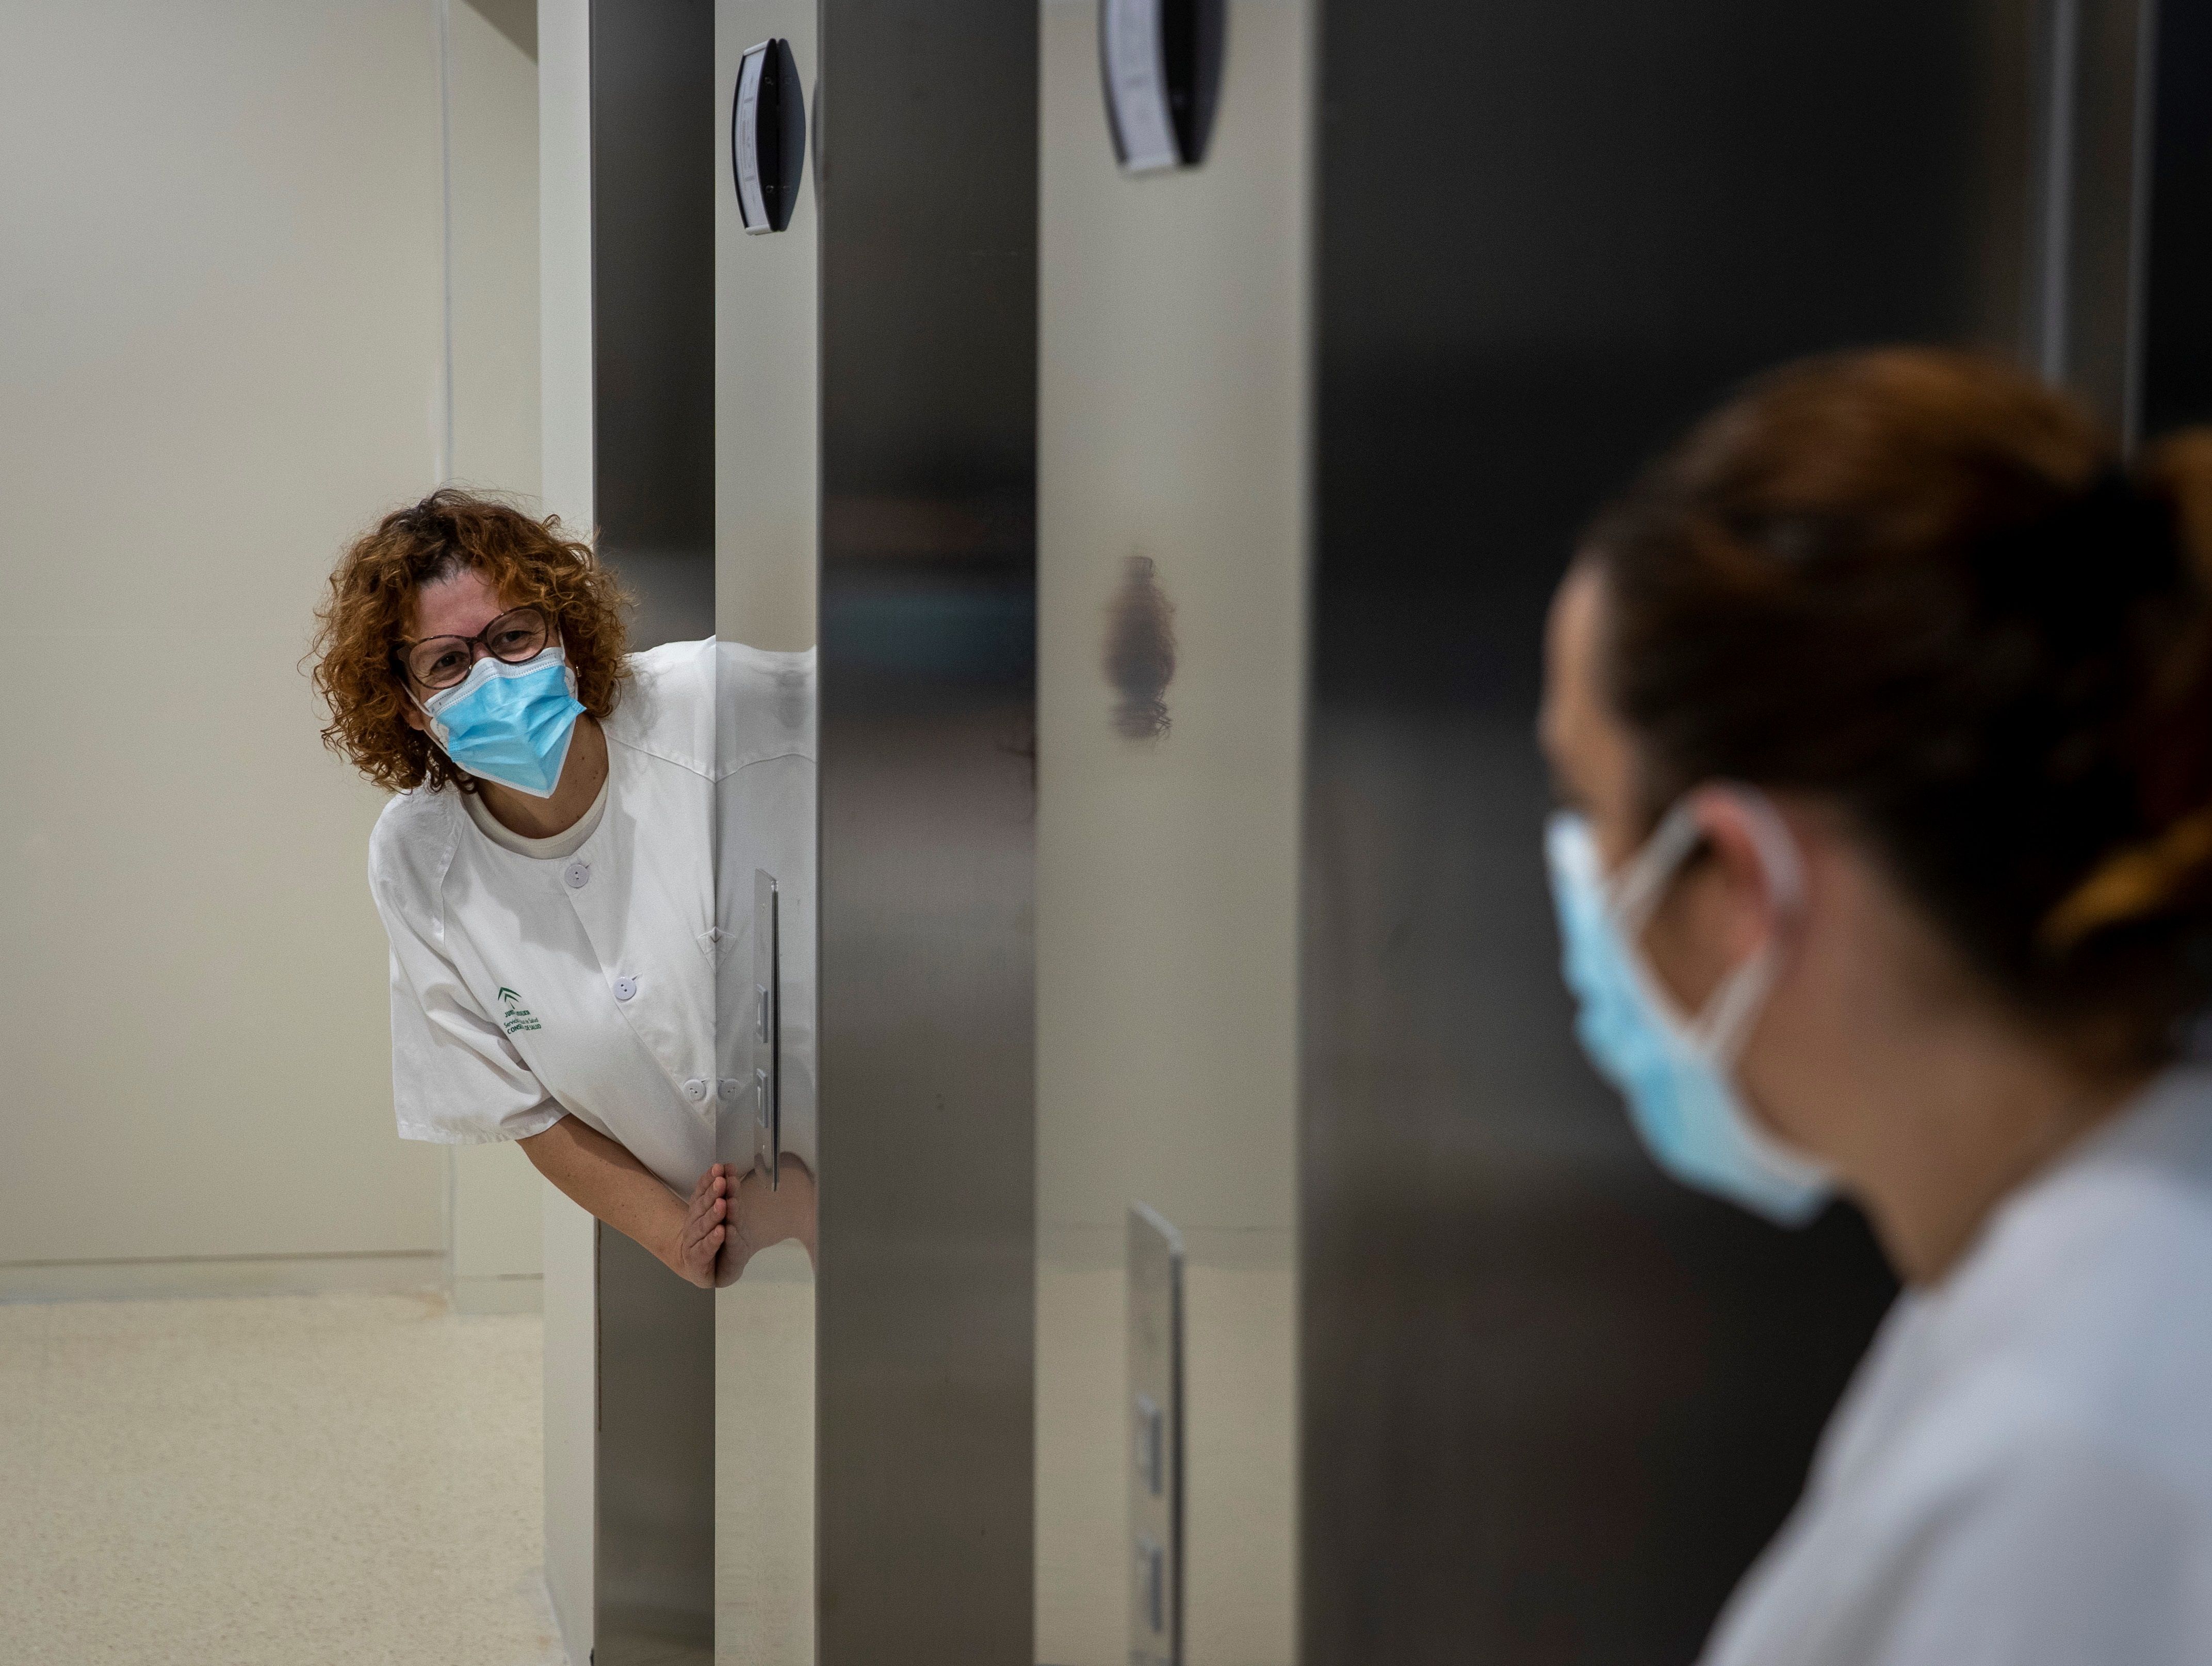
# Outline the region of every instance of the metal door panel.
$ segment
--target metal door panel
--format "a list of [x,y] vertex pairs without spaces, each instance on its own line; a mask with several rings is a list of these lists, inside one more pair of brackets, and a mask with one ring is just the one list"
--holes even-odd
[[1210,149],[1200,167],[1131,176],[1118,167],[1102,102],[1097,7],[1070,0],[1042,4],[1039,466],[1040,659],[1036,1657],[1056,1666],[1121,1666],[1139,1642],[1130,1632],[1131,1506],[1125,1219],[1133,1202],[1154,1207],[1183,1235],[1188,1441],[1183,1658],[1194,1663],[1288,1662],[1295,1649],[1295,1163],[1297,835],[1305,635],[1309,9],[1289,0],[1241,0],[1229,9],[1227,62]]
[[[814,0],[713,0],[714,109],[696,136],[712,161],[714,278],[714,514],[715,635],[722,641],[794,654],[814,647],[819,503],[817,294],[818,277],[818,158],[809,155],[790,223],[774,234],[745,234],[732,173],[731,121],[742,54],[765,39],[788,40],[810,113],[819,96],[819,48]],[[726,1666],[811,1666],[816,1657],[816,1277],[807,1247],[787,1240],[750,1260],[740,1280],[715,1292],[716,1659]],[[761,1160],[754,1094],[757,1073],[780,1066],[782,1149],[802,1148],[811,1183],[814,1167],[814,826],[786,827],[743,796],[756,789],[741,767],[720,781],[719,882],[726,891],[723,1056],[732,1091],[723,1098],[721,1156],[744,1171]],[[757,877],[763,863],[773,869],[780,927],[767,953]],[[773,1064],[756,1034],[763,982],[775,988],[768,1016],[781,1041]],[[786,698],[811,702],[815,692],[794,660]],[[726,767],[755,749],[734,735],[720,746]]]
[[820,44],[822,592],[820,1143],[823,1172],[817,1395],[819,1657],[826,1666],[1030,1666],[1033,1120],[1032,940],[1036,29],[1033,0],[823,0]]
[[1798,1492],[1814,1436],[1892,1290],[1861,1223],[1845,1209],[1794,1237],[1673,1187],[1638,1152],[1619,1104],[1576,1056],[1539,853],[1547,795],[1533,738],[1543,610],[1583,522],[1639,461],[1746,374],[1801,351],[1901,338],[2027,348],[2028,9],[1905,0],[1771,6],[1718,0],[1656,8],[1605,0],[1483,7],[1401,0],[1328,9],[1322,33],[1316,588],[1303,909],[1303,1658],[1307,1662],[1685,1662]]

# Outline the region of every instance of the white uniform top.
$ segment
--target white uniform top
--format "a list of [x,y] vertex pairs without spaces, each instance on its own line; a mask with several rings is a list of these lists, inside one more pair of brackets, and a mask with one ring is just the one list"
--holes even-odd
[[[523,855],[486,837],[451,790],[404,793],[386,807],[370,838],[369,881],[390,940],[395,1110],[402,1137],[455,1144],[515,1139],[541,1132],[568,1113],[623,1145],[672,1187],[686,1194],[712,1161],[750,1161],[753,868],[766,867],[783,883],[784,1098],[787,1121],[811,1128],[812,1110],[813,658],[709,641],[667,645],[632,657],[633,675],[605,727],[611,772],[599,825],[565,858]],[[718,847],[725,877],[718,903],[714,868]],[[728,1018],[717,1024],[718,972]]]
[[1823,1438],[1804,1499],[1727,1607],[1705,1657],[1708,1666],[2124,1666],[2212,1660],[2212,1072],[2197,1065],[2168,1072],[2132,1107],[2001,1206],[1974,1248],[1941,1284],[1899,1300]]

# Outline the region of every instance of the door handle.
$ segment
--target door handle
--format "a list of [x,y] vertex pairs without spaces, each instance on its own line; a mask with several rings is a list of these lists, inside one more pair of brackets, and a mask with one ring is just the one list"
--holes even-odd
[[756,1126],[754,1133],[754,1165],[775,1190],[780,1184],[781,1117],[780,892],[775,878],[765,871],[756,869],[754,893],[754,976],[756,985],[756,1037],[755,1050]]

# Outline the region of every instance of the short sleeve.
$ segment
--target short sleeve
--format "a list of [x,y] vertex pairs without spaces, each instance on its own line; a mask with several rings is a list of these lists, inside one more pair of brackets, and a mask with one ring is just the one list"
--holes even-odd
[[477,1144],[525,1138],[547,1129],[566,1113],[545,1091],[496,1022],[477,1004],[448,958],[378,891],[377,903],[390,940],[391,1014],[394,1104],[400,1137],[444,1144]]
[[2091,1661],[2163,1666],[2212,1660],[2212,1568],[2208,1568],[2207,1527],[2181,1493],[2126,1457],[2056,1434],[2049,1446],[2021,1457],[1923,1523],[1921,1530],[1886,1560],[1886,1574],[1856,1593],[1836,1629],[1802,1657],[1881,1666],[2075,1666]]

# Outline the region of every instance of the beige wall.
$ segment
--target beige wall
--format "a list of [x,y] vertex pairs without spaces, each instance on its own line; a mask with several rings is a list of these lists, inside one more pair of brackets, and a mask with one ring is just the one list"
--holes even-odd
[[[448,192],[452,377],[451,478],[503,494],[542,513],[538,277],[538,100],[535,8],[514,0],[485,0],[481,7],[456,3],[447,12]],[[451,1265],[453,1304],[464,1312],[527,1309],[539,1303],[541,1181],[520,1149],[502,1145],[451,1147]]]
[[[277,1281],[438,1276],[447,1243],[448,1164],[437,1149],[398,1142],[392,1127],[383,939],[364,884],[365,840],[382,799],[319,746],[316,710],[300,669],[312,607],[337,550],[374,512],[426,490],[446,459],[535,492],[535,381],[502,394],[507,362],[535,373],[535,310],[487,333],[460,313],[459,374],[447,400],[439,16],[436,0],[0,0],[0,559],[11,602],[0,621],[0,757],[15,881],[0,898],[0,1295],[160,1286],[146,1262],[186,1268],[215,1257],[287,1258]],[[498,65],[473,12],[454,7],[459,63]],[[484,161],[515,148],[463,112],[456,131]],[[484,235],[522,239],[526,298],[535,227],[501,222]],[[228,1262],[208,1275],[251,1286],[254,1262]]]
[[17,881],[0,896],[0,1033],[8,1161],[0,1164],[0,1261],[431,1251],[442,1247],[441,1158],[392,1135],[380,932],[362,879],[364,843],[381,798],[322,752],[300,660],[310,611],[335,550],[370,511],[422,490],[434,467],[441,370],[440,132],[434,15],[428,0],[9,2],[0,62],[0,216],[9,227],[0,282],[0,546],[12,602],[0,624],[0,756]]

